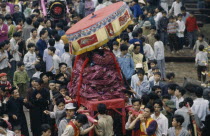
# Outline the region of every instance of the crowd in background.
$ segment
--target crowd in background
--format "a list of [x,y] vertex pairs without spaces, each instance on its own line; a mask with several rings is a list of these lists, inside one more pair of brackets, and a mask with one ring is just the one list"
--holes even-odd
[[[0,117],[0,135],[15,136],[28,136],[32,133],[35,136],[73,136],[79,134],[84,135],[93,130],[96,135],[105,136],[121,135],[120,130],[116,130],[114,120],[111,116],[106,114],[106,105],[102,104],[98,105],[97,125],[88,123],[87,116],[76,111],[86,109],[82,106],[78,107],[74,98],[69,94],[67,86],[71,78],[72,67],[75,56],[70,53],[69,44],[65,32],[84,17],[115,2],[107,0],[85,0],[65,1],[69,11],[63,20],[53,20],[43,16],[39,1],[27,1],[19,0],[14,4],[10,2],[1,2],[0,14]],[[208,57],[205,49],[209,46],[203,34],[197,35],[197,31],[200,32],[194,12],[187,12],[185,6],[185,0],[135,0],[131,1],[125,1],[132,14],[133,23],[117,37],[111,40],[102,47],[113,52],[117,59],[119,64],[128,89],[124,91],[125,95],[126,106],[132,106],[133,110],[127,111],[127,122],[125,126],[127,136],[135,135],[178,136],[198,135],[209,136],[210,120],[209,90],[205,90],[201,87],[197,87],[194,92],[197,98],[193,100],[190,96],[185,97],[186,89],[175,83],[175,74],[172,72],[166,74],[165,61],[165,50],[169,51],[173,54],[183,54],[183,48],[192,48],[196,55],[195,61],[197,68],[198,79],[206,84],[206,80],[208,61]],[[26,121],[25,112],[29,112],[29,121]],[[207,93],[207,100],[202,97]],[[136,112],[140,114],[133,114]]]

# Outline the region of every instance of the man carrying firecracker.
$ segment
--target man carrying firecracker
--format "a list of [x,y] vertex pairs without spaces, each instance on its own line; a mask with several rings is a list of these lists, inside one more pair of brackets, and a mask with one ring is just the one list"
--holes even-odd
[[156,121],[155,120],[151,118],[151,114],[155,111],[154,110],[153,106],[149,105],[147,105],[144,110],[144,113],[143,114],[139,114],[137,118],[131,122],[131,123],[128,128],[129,129],[134,129],[135,133],[135,136],[140,136],[138,135],[145,136],[155,136],[155,132],[156,132],[158,126]]

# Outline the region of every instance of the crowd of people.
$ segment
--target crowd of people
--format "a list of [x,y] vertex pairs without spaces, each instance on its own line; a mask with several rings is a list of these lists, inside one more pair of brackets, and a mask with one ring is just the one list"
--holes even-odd
[[[68,90],[68,84],[71,78],[72,68],[75,56],[70,53],[69,43],[65,32],[81,19],[95,11],[103,8],[115,2],[114,1],[104,0],[78,0],[66,1],[69,12],[66,15],[66,20],[53,20],[43,16],[39,1],[26,1],[20,0],[15,3],[5,1],[1,2],[0,14],[0,135],[14,136],[72,136],[85,135],[92,131],[99,136],[107,136],[122,135],[121,130],[116,130],[114,125],[121,122],[115,122],[114,118],[107,114],[107,108],[105,104],[99,104],[97,107],[97,118],[93,124],[88,121],[89,113],[80,114],[79,110],[87,110],[82,106],[78,107],[75,98],[72,98]],[[154,136],[210,136],[210,118],[210,91],[198,86],[194,91],[197,98],[193,100],[190,96],[185,96],[186,90],[175,82],[175,72],[166,73],[165,62],[165,50],[169,50],[173,54],[182,54],[184,46],[190,48],[195,52],[198,80],[206,84],[206,80],[208,61],[208,54],[205,49],[209,46],[201,32],[197,37],[197,31],[200,32],[194,13],[186,11],[185,0],[134,0],[125,2],[130,9],[133,21],[131,25],[117,37],[111,40],[101,48],[112,51],[117,59],[124,77],[126,90],[124,90],[126,107],[132,107],[132,110],[126,111],[127,119],[125,127],[127,136]],[[29,119],[26,120],[25,112],[29,112]],[[206,93],[207,99],[202,98]]]

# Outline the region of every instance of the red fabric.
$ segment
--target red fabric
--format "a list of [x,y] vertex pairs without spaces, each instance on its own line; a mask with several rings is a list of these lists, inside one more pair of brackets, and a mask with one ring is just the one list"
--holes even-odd
[[74,136],[79,136],[79,128],[71,121],[70,120],[69,125],[71,125],[73,127],[74,131]]
[[66,33],[67,35],[75,33],[81,31],[79,30],[83,30],[99,22],[100,21],[101,21],[111,14],[118,10],[123,4],[123,2],[119,2],[115,3],[102,9],[95,12],[94,13],[96,16],[94,18],[90,18],[92,17],[92,14],[89,15],[81,20],[70,28]]
[[188,17],[186,20],[186,28],[188,32],[192,32],[199,29],[198,28],[197,22],[195,17]]
[[98,104],[102,103],[106,105],[107,109],[111,109],[115,108],[113,109],[124,108],[125,106],[125,100],[120,98],[118,99],[104,100],[100,101],[96,100],[88,100],[84,98],[81,97],[80,100],[82,105],[84,105],[87,109],[91,111],[91,110],[93,111],[97,111],[97,108]]
[[4,82],[0,81],[0,87],[5,87],[6,88],[7,87],[6,91],[7,90],[11,90],[12,88],[12,86],[10,82],[8,81]]

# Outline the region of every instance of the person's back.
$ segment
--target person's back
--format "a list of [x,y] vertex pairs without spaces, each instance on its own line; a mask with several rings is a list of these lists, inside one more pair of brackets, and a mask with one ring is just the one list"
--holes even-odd
[[156,41],[154,44],[154,46],[155,56],[157,60],[160,60],[164,58],[164,46],[162,41]]

